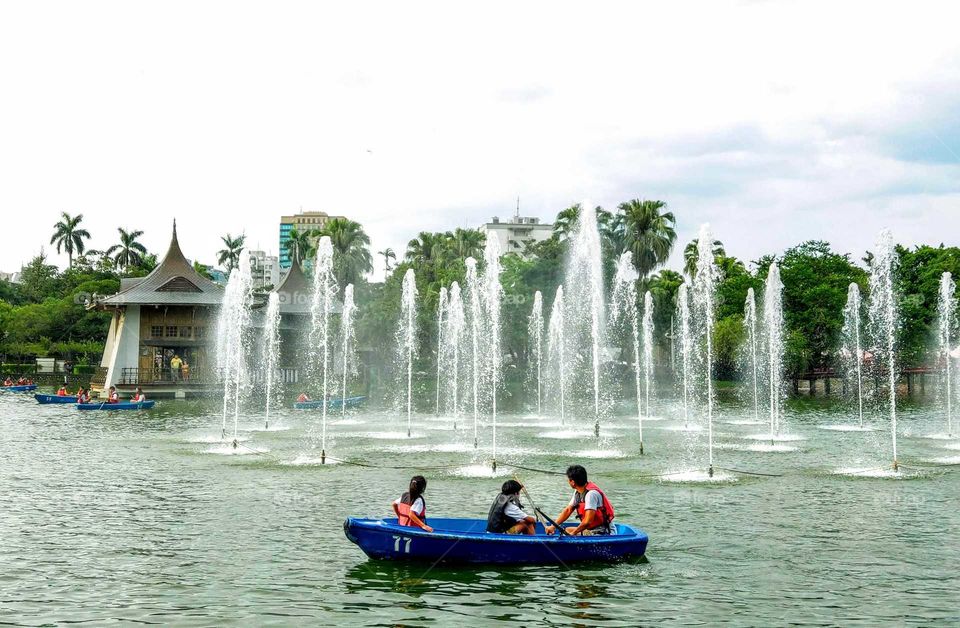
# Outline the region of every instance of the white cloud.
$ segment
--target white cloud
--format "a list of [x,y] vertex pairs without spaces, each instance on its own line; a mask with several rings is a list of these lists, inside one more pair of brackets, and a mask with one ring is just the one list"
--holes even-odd
[[[142,228],[151,250],[163,251],[175,215],[187,253],[211,262],[221,234],[247,231],[251,244],[276,249],[278,215],[304,208],[347,214],[366,225],[375,249],[403,247],[418,231],[476,224],[511,211],[519,194],[523,211],[546,217],[587,196],[608,207],[633,196],[666,199],[681,220],[681,239],[691,238],[699,221],[710,221],[731,252],[746,259],[816,237],[859,254],[882,225],[892,226],[902,242],[938,241],[958,231],[959,166],[942,147],[960,139],[946,119],[960,72],[954,27],[959,11],[949,3],[887,6],[871,3],[701,3],[590,5],[547,3],[464,5],[448,3],[163,4],[162,8],[126,3],[7,3],[0,10],[0,210],[9,223],[0,233],[0,269],[13,269],[41,246],[61,210],[85,213],[97,248],[111,244],[116,226]],[[939,146],[938,160],[921,159]]]

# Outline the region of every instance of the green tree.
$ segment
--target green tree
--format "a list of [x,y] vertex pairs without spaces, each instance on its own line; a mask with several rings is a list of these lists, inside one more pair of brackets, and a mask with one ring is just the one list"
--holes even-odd
[[291,228],[288,239],[285,243],[286,252],[292,264],[302,264],[305,260],[310,258],[314,253],[314,243],[316,236],[316,232],[310,230],[302,231],[295,228]]
[[20,285],[20,291],[27,300],[34,303],[38,303],[56,292],[59,286],[58,279],[58,271],[56,266],[47,263],[47,258],[41,249],[41,253],[36,256],[21,270]]
[[357,284],[364,275],[372,271],[372,258],[369,248],[370,242],[369,238],[359,223],[345,218],[335,218],[328,221],[320,231],[319,236],[329,236],[334,252],[334,274],[339,285],[344,288],[349,283]]
[[384,260],[385,276],[391,272],[391,260],[397,260],[396,255],[392,248],[388,247],[376,253],[381,256],[382,256]]
[[[696,269],[699,258],[699,241],[695,239],[689,242],[684,249],[684,273],[692,279],[696,277]],[[712,247],[715,259],[726,255],[725,250],[721,241],[713,240]]]
[[631,252],[634,265],[641,277],[645,276],[667,261],[673,248],[676,237],[674,213],[661,211],[667,206],[663,201],[633,199],[618,206],[617,224],[622,224],[623,242],[623,249]]
[[58,255],[63,249],[68,255],[68,266],[73,266],[73,259],[74,253],[83,254],[85,247],[84,239],[90,239],[89,231],[79,228],[84,216],[80,214],[72,217],[66,212],[62,212],[60,221],[54,225],[54,233],[49,244],[55,244]]
[[122,269],[126,270],[141,263],[143,256],[147,254],[147,249],[137,239],[143,235],[143,231],[137,230],[126,231],[124,228],[117,228],[120,235],[120,243],[112,246],[105,251],[106,256],[111,256],[115,264]]
[[447,247],[452,256],[464,260],[469,257],[473,257],[478,260],[482,257],[486,238],[484,233],[477,229],[466,229],[458,228],[451,234],[447,234]]
[[221,238],[224,248],[217,252],[217,256],[218,264],[226,266],[226,270],[230,272],[239,266],[240,257],[245,245],[245,235],[233,237],[229,233]]

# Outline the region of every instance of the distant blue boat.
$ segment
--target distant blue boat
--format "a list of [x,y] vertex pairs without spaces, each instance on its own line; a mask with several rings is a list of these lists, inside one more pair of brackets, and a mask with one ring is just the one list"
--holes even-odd
[[13,392],[27,392],[32,391],[37,389],[38,385],[34,384],[29,385],[9,386],[4,386],[0,387],[0,390],[4,391]]
[[[365,396],[355,396],[344,399],[340,397],[332,398],[327,401],[327,408],[331,410],[334,409],[341,409],[345,404],[346,408],[352,408],[360,406],[368,398]],[[296,402],[293,408],[302,410],[317,409],[321,409],[324,405],[324,400],[314,400],[303,402]]]
[[648,542],[648,534],[623,524],[615,524],[616,534],[600,536],[546,536],[541,525],[537,525],[538,534],[529,536],[486,533],[486,520],[464,519],[429,519],[427,523],[434,528],[434,532],[426,532],[417,528],[397,525],[397,519],[374,519],[348,518],[344,524],[345,535],[371,558],[380,559],[459,563],[534,565],[565,564],[588,561],[610,562],[643,556]]
[[107,410],[111,411],[120,410],[137,410],[152,409],[157,401],[151,400],[141,402],[131,402],[107,403],[106,402],[96,403],[76,404],[77,410]]
[[35,394],[34,396],[39,404],[67,404],[76,403],[77,399],[77,395],[69,395],[65,396],[42,394]]

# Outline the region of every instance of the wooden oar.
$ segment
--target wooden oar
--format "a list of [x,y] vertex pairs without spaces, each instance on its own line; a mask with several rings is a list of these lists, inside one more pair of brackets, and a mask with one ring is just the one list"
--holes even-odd
[[564,528],[558,524],[540,509],[536,505],[523,483],[515,473],[514,478],[521,486],[521,490],[524,495],[530,502],[534,510],[538,520],[538,522],[543,523],[540,519],[541,517],[550,525],[554,526],[557,531],[563,536],[570,536],[569,532]]

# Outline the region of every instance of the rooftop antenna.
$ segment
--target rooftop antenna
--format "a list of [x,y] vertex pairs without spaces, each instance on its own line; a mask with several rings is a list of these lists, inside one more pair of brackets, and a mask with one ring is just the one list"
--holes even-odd
[[516,212],[516,216],[519,220],[520,212],[520,198],[518,194],[517,201]]

